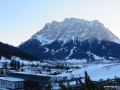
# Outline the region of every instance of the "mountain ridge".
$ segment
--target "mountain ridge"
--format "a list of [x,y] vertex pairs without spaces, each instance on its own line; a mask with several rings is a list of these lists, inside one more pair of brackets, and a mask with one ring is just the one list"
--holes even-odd
[[0,42],[0,60],[2,56],[3,57],[6,57],[4,58],[10,59],[13,57],[11,56],[16,56],[22,58],[20,59],[33,60],[37,60],[39,59],[33,56],[28,54],[29,53],[24,52],[18,48],[8,44],[3,44],[5,43]]
[[97,20],[92,21],[88,21],[83,19],[69,18],[71,19],[65,19],[64,21],[60,22],[54,21],[51,23],[47,23],[42,30],[39,31],[35,34],[27,41],[18,47],[25,52],[26,52],[39,58],[46,59],[53,59],[51,60],[60,59],[86,59],[89,61],[91,61],[96,60],[96,56],[102,59],[111,59],[111,58],[115,59],[119,59],[120,57],[119,52],[120,54],[120,43],[119,45],[120,40],[108,29],[104,27],[104,25]]
[[44,44],[50,43],[56,40],[61,41],[61,40],[65,42],[67,41],[76,39],[76,38],[80,40],[81,41],[83,39],[87,39],[96,38],[101,40],[104,39],[115,42],[120,43],[120,40],[108,29],[104,27],[104,25],[97,20],[92,21],[88,21],[83,19],[69,18],[71,19],[66,18],[64,21],[60,22],[52,21],[54,22],[45,25],[44,28],[39,31],[30,38],[33,39],[37,39]]

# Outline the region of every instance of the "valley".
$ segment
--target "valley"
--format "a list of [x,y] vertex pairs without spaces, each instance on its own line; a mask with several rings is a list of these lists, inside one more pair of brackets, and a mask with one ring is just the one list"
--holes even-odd
[[[94,88],[92,84],[97,85],[100,89],[101,85],[105,88],[104,86],[115,85],[119,88],[120,82],[120,75],[119,71],[120,65],[120,41],[118,37],[113,34],[110,30],[104,27],[104,25],[97,20],[92,21],[88,21],[83,19],[71,18],[67,18],[61,22],[54,21],[50,23],[45,24],[45,27],[32,36],[31,38],[21,44],[17,47],[12,46],[1,42],[0,45],[0,79],[1,85],[0,83],[1,88],[12,89],[30,89],[32,88],[36,90],[63,90],[62,87],[70,88],[73,90],[73,89],[78,90],[82,90],[82,85],[84,86],[90,84],[92,89],[93,88]],[[88,84],[85,80],[87,79],[89,83]],[[61,84],[62,86],[59,85]]]

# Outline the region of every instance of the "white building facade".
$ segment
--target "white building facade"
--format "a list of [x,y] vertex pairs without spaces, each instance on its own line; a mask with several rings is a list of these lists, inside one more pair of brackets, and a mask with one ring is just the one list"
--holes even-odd
[[0,88],[4,88],[13,89],[23,88],[24,86],[24,81],[25,80],[16,78],[10,77],[0,77]]

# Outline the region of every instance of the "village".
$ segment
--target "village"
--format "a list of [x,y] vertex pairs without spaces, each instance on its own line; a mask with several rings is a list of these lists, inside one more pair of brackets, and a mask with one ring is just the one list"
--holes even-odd
[[[71,87],[75,90],[82,90],[81,84],[78,80],[82,80],[84,84],[86,82],[84,81],[85,77],[84,72],[88,70],[86,69],[91,66],[91,67],[94,66],[94,68],[97,66],[101,65],[105,67],[103,68],[108,71],[111,67],[116,66],[120,66],[120,64],[117,62],[107,62],[109,61],[101,62],[95,62],[91,63],[87,62],[84,60],[79,61],[79,63],[78,63],[77,59],[75,63],[71,62],[64,61],[64,60],[60,62],[50,61],[35,61],[31,62],[27,61],[19,60],[20,62],[20,67],[19,65],[13,65],[13,67],[10,67],[10,62],[12,62],[13,60],[11,61],[7,60],[4,58],[3,57],[1,61],[0,76],[0,88],[4,90],[6,89],[7,90],[61,90],[60,83],[62,82],[67,87]],[[91,81],[93,82],[98,86],[104,85],[102,86],[106,89],[104,90],[109,90],[109,88],[113,88],[113,90],[119,90],[120,80],[119,76],[117,75],[111,78],[112,77],[109,77],[105,79],[104,78],[102,79],[103,76],[99,77],[99,79],[94,79],[88,71],[88,75],[90,75],[90,78],[94,80]],[[14,57],[14,62],[15,64],[15,61],[19,61],[17,57]],[[97,73],[95,71],[91,73],[93,74]],[[99,69],[96,70],[99,71]],[[83,72],[81,74],[81,71]],[[83,70],[84,68],[84,71],[82,71]],[[19,68],[17,67],[19,66]],[[76,72],[78,73],[75,73]],[[83,76],[82,74],[83,73]]]

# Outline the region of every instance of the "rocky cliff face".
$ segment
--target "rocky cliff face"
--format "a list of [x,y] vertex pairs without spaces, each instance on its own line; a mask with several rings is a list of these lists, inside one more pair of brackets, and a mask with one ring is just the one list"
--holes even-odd
[[66,18],[64,21],[60,22],[53,21],[52,23],[47,23],[42,30],[41,30],[35,34],[27,41],[20,45],[19,48],[24,51],[37,57],[44,59],[74,59],[72,58],[79,59],[84,59],[91,60],[102,59],[107,58],[105,59],[115,58],[113,59],[117,58],[118,60],[119,56],[120,47],[119,45],[120,41],[109,29],[105,28],[103,24],[96,20],[92,21],[83,20],[83,19],[70,18]]
[[92,39],[96,38],[100,40],[104,40],[103,39],[115,42],[120,43],[119,39],[111,32],[110,31],[109,29],[105,28],[103,24],[96,20],[92,21],[82,20],[84,19],[69,18],[68,20],[67,18],[62,22],[58,22],[54,21],[51,23],[47,23],[43,29],[38,32],[34,35],[33,35],[31,39],[35,39],[39,40],[42,44],[45,44],[50,43],[56,40],[65,42],[66,44],[66,42],[71,40],[75,40],[77,39],[81,41],[81,40]]

